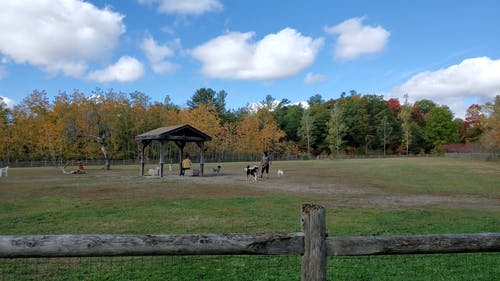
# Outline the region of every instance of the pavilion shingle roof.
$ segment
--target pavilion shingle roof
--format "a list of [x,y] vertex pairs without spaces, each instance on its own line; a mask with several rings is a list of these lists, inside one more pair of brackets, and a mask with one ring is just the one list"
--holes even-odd
[[183,125],[179,125],[163,127],[158,128],[141,134],[136,136],[135,139],[138,141],[153,140],[170,140],[193,141],[209,141],[213,139],[208,135],[190,125],[185,124]]

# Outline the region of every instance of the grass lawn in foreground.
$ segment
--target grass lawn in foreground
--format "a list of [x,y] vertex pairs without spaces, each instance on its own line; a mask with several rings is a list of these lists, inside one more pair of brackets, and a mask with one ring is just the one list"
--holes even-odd
[[[293,232],[300,231],[300,204],[308,202],[318,203],[327,207],[327,224],[329,235],[390,235],[450,233],[500,232],[500,164],[496,162],[434,158],[400,158],[389,159],[272,162],[272,172],[280,168],[285,170],[285,177],[279,178],[273,173],[269,179],[252,184],[246,182],[241,169],[248,163],[222,163],[223,170],[220,176],[199,178],[193,177],[179,178],[175,172],[164,178],[138,177],[138,166],[114,166],[111,171],[103,171],[96,167],[87,167],[88,175],[65,175],[55,168],[10,168],[8,178],[0,178],[0,234],[126,233],[137,234],[196,233],[224,233]],[[329,262],[331,280],[491,280],[498,272],[498,254],[442,255],[425,258],[412,257],[362,258],[331,258]],[[300,273],[300,264],[287,258],[262,257],[254,262],[264,271],[248,275],[240,272],[238,277],[224,278],[223,270],[207,271],[219,267],[212,263],[233,264],[252,262],[252,259],[223,257],[222,261],[190,258],[191,262],[182,261],[181,269],[167,280],[189,280],[186,270],[201,280],[292,280]],[[78,272],[91,270],[87,266],[77,267],[75,280],[137,280],[134,276],[123,273],[98,274],[89,279],[82,278]],[[164,280],[153,277],[164,274],[162,269],[146,269],[152,278],[139,280]],[[1,273],[11,266],[0,260],[0,276],[14,276]],[[268,266],[275,263],[283,275],[281,279]],[[454,267],[459,266],[471,266],[469,276]],[[23,277],[17,275],[15,280],[31,280]],[[144,265],[131,265],[134,269]],[[208,172],[212,164],[206,164]],[[354,269],[360,265],[364,270]],[[118,268],[128,268],[122,264]]]

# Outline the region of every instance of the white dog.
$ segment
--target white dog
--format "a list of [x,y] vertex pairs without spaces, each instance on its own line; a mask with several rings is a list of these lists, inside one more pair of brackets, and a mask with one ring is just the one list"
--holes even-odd
[[282,177],[284,175],[284,171],[280,169],[277,171],[277,173],[278,177]]
[[158,167],[154,167],[156,168],[152,168],[148,170],[148,175],[151,176],[159,176],[160,168]]
[[8,168],[9,168],[7,165],[6,167],[0,168],[0,177],[4,176],[7,177],[8,177]]

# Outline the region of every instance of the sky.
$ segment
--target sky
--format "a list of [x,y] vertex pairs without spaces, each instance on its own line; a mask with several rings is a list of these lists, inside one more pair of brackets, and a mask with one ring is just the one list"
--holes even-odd
[[292,103],[303,102],[318,93],[325,100],[338,98],[344,92],[354,90],[359,93],[383,95],[385,99],[398,97],[402,104],[406,93],[410,102],[428,98],[440,105],[448,105],[457,118],[463,118],[470,104],[493,101],[500,92],[500,0],[377,0],[254,0],[250,1],[226,0],[0,0],[0,95],[9,106],[17,104],[35,90],[45,90],[51,99],[61,92],[71,93],[76,89],[89,96],[97,89],[129,93],[139,90],[160,103],[168,95],[174,104],[184,106],[198,88],[209,88],[227,93],[226,108],[235,109],[262,101],[269,95],[278,100],[287,99]]

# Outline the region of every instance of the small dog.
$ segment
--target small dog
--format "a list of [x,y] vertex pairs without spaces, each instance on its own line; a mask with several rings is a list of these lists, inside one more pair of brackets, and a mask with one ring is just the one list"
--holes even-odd
[[151,176],[159,176],[160,172],[160,167],[156,167],[148,170],[148,175]]
[[251,182],[255,182],[257,181],[258,173],[259,169],[258,166],[254,165],[255,166],[251,167],[249,165],[244,169],[246,172],[246,178]]
[[213,168],[213,172],[215,173],[215,176],[219,175],[219,174],[221,170],[221,166],[219,164],[218,166]]
[[6,167],[0,168],[0,177],[4,176],[7,177],[8,177],[8,168],[9,168],[7,165]]
[[282,177],[284,175],[284,171],[280,169],[277,171],[277,173],[278,177]]

